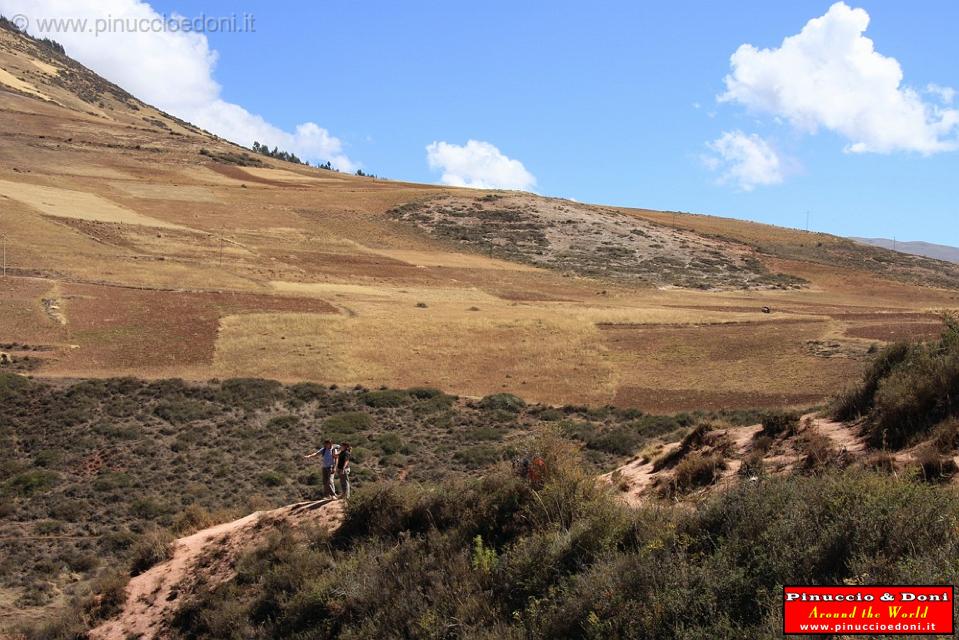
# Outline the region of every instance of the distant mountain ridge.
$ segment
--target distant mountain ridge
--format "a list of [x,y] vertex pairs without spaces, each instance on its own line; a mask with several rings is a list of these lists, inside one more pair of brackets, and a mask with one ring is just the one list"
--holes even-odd
[[901,252],[955,263],[959,263],[959,247],[950,246],[918,241],[899,241],[883,238],[869,238],[851,237],[850,239],[861,243]]

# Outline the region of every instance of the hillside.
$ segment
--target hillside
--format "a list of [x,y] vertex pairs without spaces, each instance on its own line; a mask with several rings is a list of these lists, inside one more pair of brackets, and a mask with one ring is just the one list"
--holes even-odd
[[877,342],[936,335],[941,311],[959,306],[958,266],[857,245],[846,240],[717,218],[586,205],[527,194],[456,189],[351,176],[258,156],[151,108],[40,42],[0,28],[0,232],[7,237],[7,277],[0,279],[0,347],[11,360],[6,369],[51,378],[127,376],[192,379],[261,377],[347,386],[432,387],[474,398],[508,389],[536,402],[627,406],[654,412],[813,405],[861,368],[864,354]]
[[[725,623],[761,635],[776,625],[776,585],[789,581],[832,583],[854,580],[942,583],[956,578],[941,554],[954,554],[959,473],[959,324],[952,320],[937,342],[894,344],[873,356],[861,379],[833,399],[829,417],[778,412],[653,416],[626,409],[528,405],[508,393],[468,402],[431,390],[342,390],[242,379],[192,386],[181,381],[93,380],[58,386],[9,375],[0,378],[0,507],[4,556],[0,592],[13,609],[0,609],[0,625],[38,620],[29,638],[67,638],[95,626],[93,637],[219,637],[242,630],[244,637],[351,637],[355,625],[360,636],[429,636],[434,625],[458,620],[473,638],[491,624],[499,637],[589,637],[595,625],[630,637],[639,629],[679,638],[691,622],[708,637],[724,637]],[[356,493],[346,506],[315,502],[317,474],[300,458],[307,446],[326,436],[356,444]],[[648,617],[649,610],[669,610],[679,602],[700,602],[701,616]],[[772,589],[766,599],[731,602],[718,596],[738,584],[749,593]],[[604,584],[631,609],[610,608],[588,595]],[[539,475],[522,475],[516,460],[542,458]],[[818,543],[798,554],[786,550],[812,531]],[[583,608],[575,622],[558,613],[578,604]]]
[[[679,440],[702,415],[652,416],[630,409],[532,406],[510,395],[497,395],[475,402],[428,389],[393,390],[333,389],[309,383],[284,386],[270,380],[240,379],[198,385],[171,380],[114,379],[48,383],[0,373],[0,632],[9,621],[42,616],[85,589],[90,579],[113,565],[123,566],[144,552],[158,530],[183,535],[198,527],[321,496],[319,467],[302,456],[321,446],[324,438],[353,443],[356,466],[352,482],[358,489],[377,481],[428,483],[484,473],[492,465],[512,459],[527,449],[531,433],[552,427],[567,439],[571,451],[581,449],[584,462],[597,475],[621,465],[638,449]],[[707,416],[746,425],[756,419],[755,412]]]
[[918,241],[899,241],[883,238],[856,238],[850,239],[866,244],[896,251],[955,263],[959,263],[959,248],[951,246]]

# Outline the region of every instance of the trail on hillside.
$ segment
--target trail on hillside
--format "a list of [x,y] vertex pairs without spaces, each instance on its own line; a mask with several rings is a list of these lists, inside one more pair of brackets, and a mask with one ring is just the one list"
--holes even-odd
[[[615,470],[600,477],[601,481],[610,483],[618,489],[620,498],[629,506],[638,506],[653,498],[657,488],[667,485],[674,472],[673,468],[654,469],[654,459],[636,458]],[[723,489],[739,481],[742,464],[753,451],[756,439],[762,430],[762,424],[740,427],[726,427],[715,430],[714,434],[728,441],[729,445],[725,468],[715,482],[701,490],[705,492]],[[849,457],[862,457],[866,452],[865,443],[856,430],[856,426],[819,417],[814,414],[808,414],[801,417],[802,433],[818,433],[828,438],[835,450],[845,461]],[[797,438],[780,439],[775,447],[763,453],[763,461],[768,473],[777,474],[793,471],[806,453],[799,449]],[[666,455],[680,447],[680,443],[674,443],[659,455]]]
[[339,527],[343,514],[343,503],[334,499],[293,504],[270,511],[256,512],[243,518],[206,529],[176,541],[172,558],[131,579],[126,590],[127,600],[119,615],[103,623],[89,633],[90,640],[123,640],[134,637],[144,640],[166,637],[170,619],[182,602],[181,594],[187,594],[201,579],[208,584],[220,584],[230,579],[235,573],[234,564],[242,552],[255,546],[261,541],[267,531],[285,525],[294,527],[308,525],[323,527],[331,531]]

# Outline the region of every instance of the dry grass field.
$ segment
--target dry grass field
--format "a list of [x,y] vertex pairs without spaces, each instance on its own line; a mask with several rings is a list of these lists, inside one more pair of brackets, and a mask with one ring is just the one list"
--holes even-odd
[[252,167],[229,162],[250,153],[135,100],[65,57],[19,35],[0,29],[0,233],[7,237],[7,276],[0,283],[0,342],[12,352],[35,353],[30,371],[42,377],[175,376],[193,379],[247,375],[372,387],[429,385],[470,397],[507,390],[541,403],[616,404],[657,411],[815,404],[858,372],[872,344],[936,334],[941,311],[959,307],[959,273],[952,266],[852,244],[842,239],[706,216],[594,207],[525,194],[472,191],[358,177],[262,158]]

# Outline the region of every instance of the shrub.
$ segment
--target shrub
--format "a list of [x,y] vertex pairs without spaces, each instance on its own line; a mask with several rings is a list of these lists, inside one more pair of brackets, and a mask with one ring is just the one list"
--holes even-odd
[[224,404],[238,407],[248,410],[262,409],[270,406],[280,400],[283,390],[282,386],[278,381],[250,378],[240,378],[227,380],[222,382],[218,395],[219,400]]
[[492,445],[476,445],[457,451],[454,455],[454,459],[464,464],[470,468],[478,468],[487,466],[499,460],[501,455],[499,449]]
[[40,493],[44,493],[55,485],[58,481],[60,476],[55,472],[42,469],[35,469],[18,475],[9,480],[8,484],[13,491],[23,496],[30,496]]
[[676,465],[673,477],[668,490],[670,494],[685,493],[696,488],[712,484],[720,477],[721,471],[727,468],[726,463],[721,454],[714,452],[705,455],[699,452],[692,452]]
[[823,469],[837,460],[837,452],[829,437],[814,431],[803,433],[799,446],[804,454],[802,464],[803,468],[812,471]]
[[645,440],[631,425],[621,425],[604,429],[595,437],[587,441],[588,448],[623,456],[632,456]]
[[959,444],[959,418],[951,418],[942,422],[936,426],[932,433],[931,443],[936,449],[942,453],[949,453],[955,451]]
[[917,466],[922,479],[928,482],[942,482],[947,480],[956,474],[959,469],[951,456],[941,456],[934,446],[926,445],[916,451],[914,458],[914,462]]
[[763,476],[765,472],[765,463],[763,451],[758,450],[754,450],[743,460],[738,472],[743,478],[757,478]]
[[33,383],[28,379],[15,374],[4,373],[0,373],[0,402],[7,403],[11,403],[22,401],[28,392],[32,389]]
[[146,533],[136,542],[131,551],[131,575],[135,576],[145,572],[152,567],[173,557],[173,549],[174,537],[168,530],[155,529]]
[[877,472],[890,474],[896,471],[896,456],[886,451],[878,451],[870,454],[863,458],[860,463],[863,468]]
[[269,471],[259,474],[259,481],[264,485],[268,487],[276,487],[284,485],[287,482],[283,475],[275,471]]
[[370,407],[379,408],[400,407],[407,403],[410,397],[405,391],[397,390],[381,390],[377,391],[369,391],[361,394],[360,399],[363,403]]
[[313,383],[306,382],[292,385],[288,389],[288,393],[291,399],[300,405],[326,398],[329,394],[327,390],[324,386]]
[[878,354],[864,376],[859,386],[835,401],[833,411],[838,418],[848,418],[865,413],[864,434],[869,444],[874,447],[902,448],[922,438],[933,427],[948,418],[959,416],[959,321],[946,317],[947,328],[938,341],[922,344],[899,343],[886,348]]
[[406,392],[410,397],[420,400],[428,400],[443,395],[441,391],[437,389],[429,387],[414,387],[406,390]]
[[840,420],[851,420],[866,414],[873,407],[874,397],[882,380],[886,378],[892,370],[903,362],[910,354],[912,347],[906,343],[895,343],[886,347],[875,356],[858,384],[840,393],[833,401],[831,405],[831,411],[834,418]]
[[347,412],[332,416],[324,422],[324,429],[335,433],[347,435],[370,429],[372,426],[372,418],[367,414],[363,412]]
[[179,398],[161,402],[154,409],[154,415],[172,424],[181,424],[209,418],[216,415],[217,411],[214,406],[202,401],[188,398]]
[[495,411],[505,411],[513,413],[517,413],[523,410],[526,405],[525,401],[521,398],[515,395],[507,393],[499,393],[486,396],[480,400],[479,407],[486,410]]
[[800,417],[797,413],[791,412],[767,412],[762,419],[762,429],[761,434],[766,436],[775,437],[782,435],[788,437],[798,433],[800,425]]
[[675,466],[684,458],[695,449],[702,446],[705,442],[713,426],[712,423],[704,422],[698,425],[681,440],[679,446],[662,456],[654,462],[654,471],[658,471]]
[[384,455],[391,455],[402,451],[407,447],[400,436],[394,433],[389,432],[377,436],[376,443]]
[[269,420],[266,425],[267,432],[281,432],[293,429],[299,426],[301,422],[299,417],[292,415],[285,415],[275,417]]

